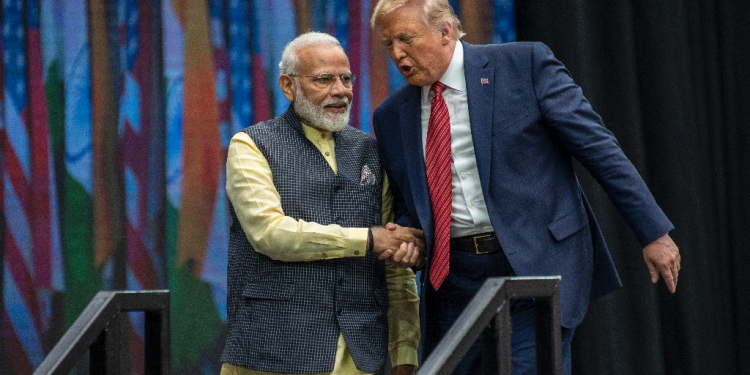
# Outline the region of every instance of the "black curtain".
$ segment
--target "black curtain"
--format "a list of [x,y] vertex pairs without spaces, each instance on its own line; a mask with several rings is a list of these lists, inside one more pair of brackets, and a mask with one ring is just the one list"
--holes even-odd
[[579,165],[579,176],[599,219],[625,287],[593,302],[583,323],[578,327],[573,345],[573,374],[750,374],[750,144],[750,0],[634,0],[626,1],[576,0],[520,0],[516,2],[518,39],[546,42],[565,65],[641,173],[659,203],[676,227],[671,234],[682,254],[682,265],[676,294],[670,294],[662,281],[652,286],[637,240],[597,184]]

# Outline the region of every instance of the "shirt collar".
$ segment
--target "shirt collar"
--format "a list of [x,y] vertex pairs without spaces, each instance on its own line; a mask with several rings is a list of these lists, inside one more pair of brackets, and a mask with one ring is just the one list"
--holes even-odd
[[449,87],[459,91],[466,91],[466,83],[464,73],[464,58],[463,47],[460,39],[456,44],[452,58],[448,68],[439,81],[443,83]]
[[305,124],[301,124],[303,125],[303,130],[307,138],[311,140],[317,141],[321,139],[326,139],[330,140],[333,139],[332,132],[325,130],[321,130],[317,129]]

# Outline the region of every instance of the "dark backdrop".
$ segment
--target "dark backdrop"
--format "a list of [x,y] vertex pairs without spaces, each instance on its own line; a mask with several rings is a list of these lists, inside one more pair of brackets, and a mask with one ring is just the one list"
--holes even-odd
[[572,0],[516,0],[518,40],[538,40],[547,43],[565,65],[641,173],[660,204],[677,228],[671,234],[682,254],[682,268],[676,294],[670,294],[662,281],[652,286],[637,240],[593,179],[581,170],[581,181],[595,209],[625,287],[592,303],[589,313],[577,331],[573,346],[573,373],[578,374],[749,374],[750,370],[750,284],[747,278],[750,266],[750,133],[750,1],[633,0],[629,1]]

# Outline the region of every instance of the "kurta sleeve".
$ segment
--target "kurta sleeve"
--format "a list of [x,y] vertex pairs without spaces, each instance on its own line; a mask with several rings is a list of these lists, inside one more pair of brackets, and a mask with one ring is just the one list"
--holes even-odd
[[245,133],[240,132],[231,139],[228,151],[226,170],[226,191],[239,221],[248,240],[255,250],[274,259],[284,261],[306,261],[364,256],[367,244],[367,228],[344,228],[338,225],[322,225],[293,218],[285,215],[281,205],[280,196],[273,183],[273,178],[269,164],[252,139]]

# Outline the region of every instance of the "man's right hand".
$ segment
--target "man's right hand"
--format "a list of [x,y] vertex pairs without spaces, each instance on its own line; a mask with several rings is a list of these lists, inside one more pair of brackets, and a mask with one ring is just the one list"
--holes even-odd
[[385,228],[372,228],[373,244],[373,252],[378,255],[379,259],[387,261],[397,266],[406,268],[421,264],[424,259],[424,254],[425,244],[423,231],[418,229],[403,227],[389,222]]

